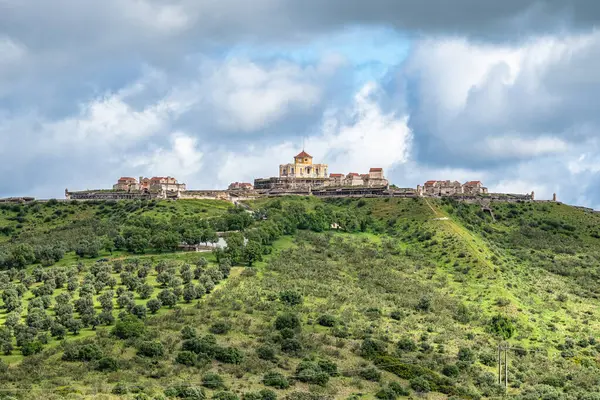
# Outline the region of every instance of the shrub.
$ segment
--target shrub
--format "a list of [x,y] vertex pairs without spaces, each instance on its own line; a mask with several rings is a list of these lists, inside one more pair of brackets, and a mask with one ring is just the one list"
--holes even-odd
[[378,399],[385,400],[395,400],[399,396],[407,396],[411,393],[409,391],[397,382],[392,382],[385,387],[380,389],[375,395]]
[[489,352],[484,352],[479,354],[479,361],[484,365],[489,366],[493,366],[495,365],[497,360],[497,356],[495,353]]
[[399,396],[408,396],[410,393],[407,389],[397,382],[390,382],[388,386],[389,389]]
[[337,364],[334,362],[330,360],[319,360],[318,362],[318,366],[320,367],[322,371],[326,372],[328,375],[332,376],[336,376],[338,375]]
[[290,313],[285,313],[278,316],[275,321],[275,328],[278,330],[282,330],[286,328],[292,329],[296,329],[300,328],[300,321],[297,315]]
[[197,354],[202,354],[209,358],[214,357],[216,353],[219,348],[216,343],[216,339],[211,335],[206,335],[201,338],[193,338],[186,340],[182,343],[182,350],[192,351]]
[[386,349],[384,344],[371,338],[365,338],[361,344],[360,350],[360,354],[366,358],[372,358],[380,355],[384,355],[386,353]]
[[451,377],[456,377],[458,376],[460,372],[459,368],[455,365],[447,365],[442,369],[442,373],[446,376]]
[[240,364],[243,358],[243,353],[234,347],[226,347],[224,348],[218,348],[215,354],[215,359],[221,362],[231,364]]
[[460,303],[462,304],[459,304],[456,310],[454,317],[457,321],[465,324],[471,321],[472,317],[472,313],[470,309],[464,304]]
[[263,377],[263,384],[267,386],[274,387],[280,389],[287,389],[289,386],[289,382],[285,376],[277,372],[272,371],[266,373]]
[[378,382],[381,378],[381,372],[376,368],[371,366],[360,370],[358,375],[362,378],[366,380]]
[[336,320],[332,315],[324,314],[320,316],[319,316],[317,320],[317,323],[322,326],[327,327],[333,327],[335,326],[337,321]]
[[193,366],[197,363],[197,358],[196,354],[190,351],[180,351],[177,355],[175,361],[180,364],[188,366]]
[[296,379],[302,382],[320,385],[322,386],[326,385],[329,379],[329,374],[321,369],[318,363],[310,361],[302,361],[298,366],[296,370]]
[[22,345],[21,350],[23,356],[28,356],[40,353],[43,349],[43,344],[39,341],[31,341],[33,342],[28,342]]
[[95,344],[68,344],[66,347],[61,360],[68,361],[88,361],[97,360],[102,358],[102,352],[100,348]]
[[224,322],[216,322],[209,329],[211,333],[216,334],[226,334],[231,328],[231,327],[228,323]]
[[382,400],[393,400],[397,399],[398,396],[395,391],[388,387],[383,387],[385,388],[381,388],[377,393],[376,391],[375,397]]
[[476,357],[474,351],[469,348],[465,348],[464,347],[460,348],[457,355],[459,360],[470,364],[474,362]]
[[139,318],[140,319],[144,319],[146,318],[147,310],[146,306],[142,304],[137,304],[131,308],[131,314]]
[[66,335],[67,331],[65,327],[62,324],[58,323],[54,323],[51,327],[51,335],[59,340],[62,340]]
[[263,345],[258,348],[257,347],[256,353],[259,358],[264,360],[273,361],[276,359],[276,353],[274,348],[270,346],[266,345]]
[[287,328],[285,328],[280,331],[280,335],[282,339],[289,339],[294,338],[295,334],[295,331],[291,329]]
[[211,389],[215,389],[224,388],[224,382],[221,376],[215,373],[209,372],[202,376],[202,385],[206,387]]
[[152,297],[146,304],[146,305],[149,311],[153,314],[155,314],[162,307],[162,303],[159,299],[153,298]]
[[297,354],[302,351],[302,346],[300,342],[296,339],[290,338],[292,339],[284,339],[281,344],[281,350],[286,353],[293,354]]
[[109,357],[102,357],[98,362],[96,366],[96,370],[107,372],[108,371],[113,372],[118,370],[119,366],[118,367],[118,362],[116,359]]
[[402,337],[397,343],[397,349],[402,351],[406,351],[408,352],[417,350],[417,346],[415,342],[410,338],[406,337]]
[[161,342],[157,341],[145,341],[139,344],[138,351],[138,355],[149,357],[160,357],[164,355],[164,347]]
[[542,384],[538,384],[533,386],[525,388],[522,392],[520,398],[524,400],[535,400],[539,399],[550,400],[558,400],[563,398],[560,391],[553,387],[548,385]]
[[128,393],[128,389],[125,383],[118,383],[113,387],[112,392],[112,394],[123,395],[121,394],[126,394]]
[[426,312],[430,311],[431,307],[431,298],[428,296],[423,296],[419,301],[416,306],[416,309],[422,311]]
[[295,391],[288,394],[284,397],[284,400],[329,400],[331,397],[327,395],[314,393],[311,393],[303,391]]
[[231,392],[227,391],[221,391],[216,393],[215,393],[212,398],[218,400],[239,400],[239,397],[235,394]]
[[392,311],[390,314],[390,318],[394,320],[399,321],[403,319],[404,317],[404,313],[401,311]]
[[287,290],[280,293],[279,297],[282,302],[292,306],[301,304],[303,301],[301,294],[291,290]]
[[260,396],[261,394],[261,399],[264,400],[277,400],[277,396],[275,392],[269,389],[264,389],[259,392]]
[[181,336],[183,340],[187,340],[189,339],[196,338],[197,336],[197,332],[195,328],[191,326],[187,325],[182,328],[181,332]]
[[145,326],[143,322],[136,317],[132,315],[125,315],[118,321],[112,331],[112,334],[121,339],[126,339],[138,337],[142,335],[145,330]]
[[511,321],[506,317],[499,314],[492,318],[489,324],[489,328],[491,332],[505,339],[508,339],[513,336],[514,332],[515,332],[515,328]]
[[424,393],[428,392],[432,389],[428,380],[420,376],[414,378],[410,380],[410,385],[412,389],[420,393]]
[[205,400],[206,396],[203,389],[191,385],[186,383],[182,383],[171,386],[164,391],[165,395],[169,397],[175,397],[187,400]]

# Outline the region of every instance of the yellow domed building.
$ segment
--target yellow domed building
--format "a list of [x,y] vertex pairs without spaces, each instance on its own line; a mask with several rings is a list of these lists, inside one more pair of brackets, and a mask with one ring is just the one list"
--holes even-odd
[[313,164],[313,157],[303,150],[303,151],[296,155],[293,163],[285,164],[281,164],[279,167],[279,178],[285,178],[289,177],[296,178],[327,178],[328,170],[328,164]]

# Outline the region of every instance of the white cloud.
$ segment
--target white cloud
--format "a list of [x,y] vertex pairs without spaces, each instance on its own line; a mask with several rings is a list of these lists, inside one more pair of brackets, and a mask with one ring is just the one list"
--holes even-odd
[[521,194],[530,193],[534,191],[538,199],[547,199],[551,198],[552,190],[549,184],[540,181],[532,182],[528,180],[516,179],[512,179],[508,180],[501,180],[494,185],[492,192],[503,193],[512,193]]
[[452,116],[459,112],[466,104],[471,89],[483,82],[495,65],[504,64],[508,66],[510,73],[503,78],[507,83],[513,81],[518,71],[520,55],[519,49],[506,48],[488,45],[473,45],[463,38],[441,39],[425,39],[418,43],[406,66],[406,73],[413,78],[419,79],[420,98],[435,109],[442,116]]
[[41,121],[39,150],[51,152],[68,148],[74,145],[73,150],[84,148],[93,148],[97,151],[101,149],[121,150],[134,143],[157,134],[168,128],[171,119],[181,111],[177,103],[171,102],[167,99],[163,99],[140,110],[136,110],[126,103],[120,94],[116,93],[80,106],[79,115],[55,122],[45,122]]
[[314,143],[321,154],[331,159],[330,171],[341,170],[338,172],[367,172],[370,167],[382,167],[388,169],[398,163],[403,163],[408,160],[412,136],[411,132],[407,125],[407,115],[386,114],[382,111],[378,103],[378,99],[381,94],[378,87],[373,81],[365,85],[355,96],[351,108],[335,115],[326,115],[323,127],[322,137],[310,137],[307,143],[310,147]]
[[[218,113],[217,117],[220,125],[228,130],[249,132],[261,129],[285,116],[291,109],[306,110],[317,105],[320,100],[322,92],[318,84],[322,76],[321,71],[312,67],[302,68],[295,64],[285,62],[281,62],[271,67],[264,67],[246,60],[233,59],[217,68],[203,88],[210,95],[210,100]],[[333,69],[331,62],[328,58],[322,70],[328,74]]]
[[246,153],[240,154],[240,152],[227,152],[220,157],[223,160],[218,169],[217,177],[221,187],[233,182],[240,181],[253,182],[253,178],[276,176],[278,173],[278,165],[281,163],[287,163],[289,159],[298,152],[298,147],[287,141],[282,143],[262,148],[251,146]]
[[[600,66],[600,30],[562,37],[550,36],[534,38],[524,43],[510,46],[475,43],[460,38],[444,39],[427,39],[417,44],[403,72],[416,92],[411,95],[418,99],[411,112],[411,125],[417,133],[428,137],[428,147],[421,149],[422,156],[431,158],[443,148],[445,157],[439,158],[441,162],[457,162],[475,147],[480,151],[478,158],[500,159],[514,157],[533,157],[543,153],[564,151],[568,143],[580,140],[580,136],[590,134],[589,126],[600,127],[600,119],[589,109],[593,91],[600,86],[600,76],[595,72]],[[513,137],[511,145],[507,137]]]
[[149,175],[168,176],[175,176],[182,182],[194,177],[202,168],[203,153],[199,148],[197,139],[183,132],[175,132],[170,135],[170,148],[165,148],[161,147],[138,155],[131,159],[124,161],[128,168],[143,172]]
[[485,139],[484,145],[480,147],[485,153],[493,156],[504,157],[528,158],[541,155],[556,153],[564,153],[568,148],[567,143],[561,139],[552,137],[524,138],[514,135],[515,136],[492,137]]
[[[305,150],[314,156],[314,163],[328,163],[330,172],[346,173],[351,172],[367,173],[370,167],[383,167],[386,171],[393,166],[405,163],[409,156],[412,135],[406,124],[407,120],[405,115],[386,114],[381,109],[378,102],[380,94],[378,86],[374,83],[368,83],[355,95],[353,103],[345,110],[329,110],[324,113],[321,131],[306,139]],[[291,162],[293,157],[300,149],[300,143],[285,141],[263,148],[251,148],[245,153],[228,153],[218,175],[221,185],[240,180],[251,181],[256,177],[278,176],[278,164]]]

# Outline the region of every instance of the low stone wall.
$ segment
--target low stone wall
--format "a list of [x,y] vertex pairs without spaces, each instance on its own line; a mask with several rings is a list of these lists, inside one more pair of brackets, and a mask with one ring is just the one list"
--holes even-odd
[[157,198],[159,197],[150,193],[137,193],[114,191],[86,191],[84,192],[67,192],[65,197],[69,200],[121,200],[150,199]]
[[491,193],[493,194],[473,195],[463,195],[457,194],[449,196],[429,196],[425,195],[425,197],[443,198],[444,197],[451,198],[458,201],[462,201],[468,203],[477,203],[495,201],[512,203],[523,202],[527,202],[534,201],[530,194],[513,194]]
[[35,197],[11,197],[7,198],[0,198],[0,203],[23,203],[35,201]]
[[253,191],[225,190],[190,190],[179,192],[178,199],[197,199],[220,200],[232,202],[234,203],[238,201],[251,200],[260,197],[260,195]]
[[181,199],[215,199],[222,200],[231,201],[231,198],[227,191],[223,190],[188,190],[184,191],[180,191],[178,198]]

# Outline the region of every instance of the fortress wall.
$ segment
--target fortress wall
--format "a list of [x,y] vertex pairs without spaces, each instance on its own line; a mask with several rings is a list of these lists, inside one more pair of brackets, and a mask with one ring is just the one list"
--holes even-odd
[[227,191],[221,190],[188,190],[184,191],[180,191],[178,198],[181,199],[203,199],[222,200],[231,201],[231,197]]

